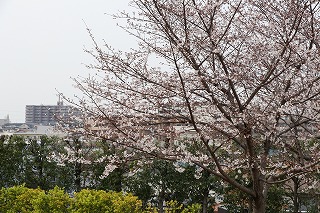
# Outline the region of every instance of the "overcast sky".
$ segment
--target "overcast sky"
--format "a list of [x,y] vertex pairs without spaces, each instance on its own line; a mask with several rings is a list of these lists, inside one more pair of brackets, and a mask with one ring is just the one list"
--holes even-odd
[[90,49],[91,45],[91,41],[86,30],[85,22],[91,29],[97,40],[105,40],[116,48],[120,49],[124,49],[131,45],[132,40],[123,30],[116,26],[117,21],[107,14],[113,14],[130,8],[128,5],[129,0],[119,0],[115,1],[111,0],[0,0],[0,119],[9,114],[11,122],[25,122],[25,105],[55,105],[58,99],[56,89],[72,97],[76,90],[72,85],[72,81],[69,77],[75,77],[79,75],[84,76],[88,75],[90,71],[84,65],[94,61],[93,59],[82,50],[85,48]]

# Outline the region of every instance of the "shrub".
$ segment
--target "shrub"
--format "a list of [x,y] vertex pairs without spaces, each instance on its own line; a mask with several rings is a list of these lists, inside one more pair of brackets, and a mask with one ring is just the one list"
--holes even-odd
[[120,192],[107,192],[100,190],[85,190],[87,189],[79,191],[81,192],[75,194],[75,197],[71,207],[71,213],[82,213],[86,212],[95,213],[102,213],[100,212],[109,213],[137,213],[141,212],[142,201],[138,200],[138,198],[130,194],[125,195]]
[[142,209],[142,201],[137,198],[138,197],[131,195],[133,194],[127,194],[123,195],[120,191],[120,193],[112,192],[117,199],[115,199],[113,200],[114,208],[114,213],[137,213],[142,212],[141,207]]
[[167,207],[165,210],[165,213],[200,213],[202,208],[201,205],[196,203],[185,207],[183,207],[183,204],[178,204],[180,203],[174,200],[172,200],[166,203]]
[[19,186],[15,186],[10,188],[2,188],[0,194],[0,206],[1,212],[12,213],[20,212],[21,213],[27,213],[34,212],[34,200],[35,200],[40,196],[44,195],[45,193],[43,190],[39,189],[31,189],[27,188],[23,185]]
[[200,213],[202,209],[202,205],[198,203],[196,203],[191,205],[190,205],[183,209],[184,210],[180,213]]
[[142,201],[131,194],[125,194],[121,192],[107,192],[100,190],[92,190],[84,189],[74,195],[72,199],[62,188],[56,187],[46,193],[44,190],[38,189],[29,189],[23,185],[9,188],[2,188],[0,191],[0,205],[1,213],[79,213],[142,213]]
[[180,210],[184,207],[182,206],[184,205],[180,204],[176,201],[170,200],[172,201],[166,202],[167,209],[166,207],[165,212],[166,213],[177,213],[182,211]]
[[66,213],[70,212],[69,209],[71,203],[71,199],[68,194],[64,192],[64,190],[56,186],[54,189],[48,191],[47,194],[43,194],[39,195],[37,199],[33,201],[35,212],[36,213]]
[[85,213],[83,212],[98,213],[102,212],[106,213],[110,213],[113,211],[111,198],[105,191],[99,190],[100,191],[94,190],[90,190],[84,189],[77,193],[76,192],[71,207],[71,212],[76,213]]

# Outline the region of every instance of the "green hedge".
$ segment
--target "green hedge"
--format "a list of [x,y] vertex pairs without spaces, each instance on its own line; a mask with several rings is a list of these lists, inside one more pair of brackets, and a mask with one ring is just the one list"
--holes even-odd
[[9,188],[2,188],[0,191],[0,205],[1,213],[15,213],[19,212],[24,213],[141,213],[142,202],[137,197],[130,194],[126,194],[119,192],[107,192],[100,190],[90,190],[84,189],[77,193],[72,197],[65,193],[63,189],[56,187],[53,189],[46,192],[40,189],[30,189],[23,186],[17,186]]
[[[156,213],[158,209],[150,206],[143,210],[142,207],[142,201],[135,196],[129,193],[115,192],[112,191],[108,192],[100,190],[92,190],[84,189],[77,193],[76,193],[71,197],[62,188],[56,187],[46,192],[46,191],[39,189],[31,189],[23,185],[7,188],[2,188],[0,191],[0,212],[3,213]],[[199,213],[201,209],[201,204],[195,204],[190,206],[184,207],[176,201],[167,202],[167,208],[165,209],[165,213]]]
[[83,189],[79,193],[75,193],[75,196],[71,205],[70,209],[72,213],[83,213],[87,212],[94,213],[102,213],[100,212],[109,213],[137,213],[142,212],[141,209],[142,205],[142,201],[138,200],[138,198],[130,194],[126,194],[115,192],[107,192],[100,190],[91,190]]

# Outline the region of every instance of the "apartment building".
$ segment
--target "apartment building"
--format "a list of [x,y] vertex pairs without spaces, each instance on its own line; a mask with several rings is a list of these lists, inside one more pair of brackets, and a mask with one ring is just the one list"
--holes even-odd
[[64,106],[62,101],[58,101],[56,105],[26,105],[25,116],[25,124],[40,125],[52,126],[57,123],[59,119],[66,119],[70,118],[71,114],[72,114],[77,111],[76,109],[70,106],[65,105]]

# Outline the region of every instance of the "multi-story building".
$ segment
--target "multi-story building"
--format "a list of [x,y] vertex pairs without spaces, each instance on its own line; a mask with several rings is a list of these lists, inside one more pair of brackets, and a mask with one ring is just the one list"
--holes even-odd
[[10,123],[9,115],[7,115],[6,118],[2,119],[0,119],[0,126],[2,126],[6,124]]
[[54,125],[59,121],[57,120],[69,119],[71,115],[75,112],[76,112],[75,108],[71,107],[72,106],[63,105],[62,101],[58,101],[57,105],[26,105],[25,118],[25,123],[27,124],[40,125],[46,125],[50,126]]

